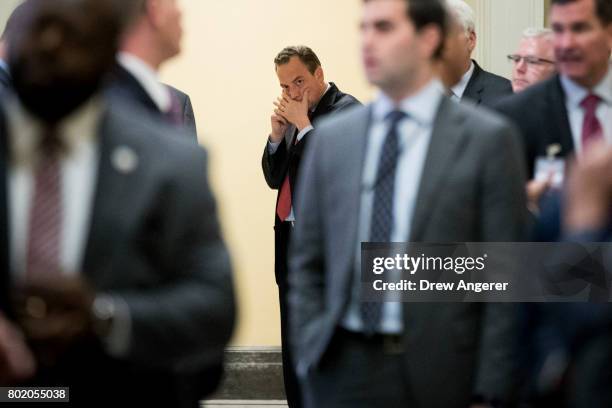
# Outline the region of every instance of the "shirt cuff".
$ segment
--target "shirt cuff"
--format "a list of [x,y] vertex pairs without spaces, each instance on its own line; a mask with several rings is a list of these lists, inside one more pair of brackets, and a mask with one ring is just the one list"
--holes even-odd
[[268,153],[270,154],[274,154],[277,150],[281,142],[273,142],[269,140],[268,141]]
[[108,333],[105,337],[101,339],[103,345],[107,353],[111,356],[117,358],[125,357],[128,353],[131,341],[131,337],[132,325],[130,312],[128,304],[120,296],[106,295],[100,295],[112,303],[114,311],[113,319]]
[[311,125],[306,127],[299,132],[297,136],[297,140],[298,142],[309,132],[315,128]]

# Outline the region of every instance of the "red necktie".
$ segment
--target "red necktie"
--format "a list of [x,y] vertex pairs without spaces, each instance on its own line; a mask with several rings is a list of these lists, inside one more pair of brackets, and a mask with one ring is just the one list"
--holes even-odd
[[600,101],[599,97],[590,93],[588,96],[584,98],[580,105],[584,110],[584,118],[582,130],[582,146],[585,148],[592,143],[601,140],[603,137],[603,130],[600,122],[596,115],[597,106]]
[[26,259],[26,276],[31,277],[35,274],[56,273],[60,270],[60,248],[62,217],[61,165],[57,148],[49,145],[49,140],[55,136],[49,136],[43,143],[38,161],[34,170],[34,185],[33,198],[31,204],[28,233],[28,243]]
[[291,199],[291,187],[289,179],[289,174],[287,174],[281,187],[281,188],[277,205],[277,214],[281,221],[283,221],[289,216],[291,209],[292,204]]

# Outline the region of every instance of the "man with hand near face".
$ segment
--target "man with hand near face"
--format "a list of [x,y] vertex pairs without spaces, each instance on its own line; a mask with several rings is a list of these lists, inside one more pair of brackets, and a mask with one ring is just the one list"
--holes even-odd
[[281,95],[274,103],[275,108],[271,118],[271,131],[262,158],[262,166],[265,179],[270,187],[278,190],[275,217],[275,276],[279,289],[281,317],[281,337],[283,349],[283,364],[285,387],[289,407],[297,407],[301,406],[298,384],[291,362],[288,339],[287,318],[288,314],[287,305],[288,294],[287,287],[287,258],[288,244],[295,219],[292,203],[295,197],[297,175],[302,154],[308,139],[307,134],[314,129],[314,124],[320,118],[359,104],[357,99],[340,91],[333,82],[327,83],[318,57],[308,46],[291,46],[283,49],[274,60],[276,71],[282,91]]

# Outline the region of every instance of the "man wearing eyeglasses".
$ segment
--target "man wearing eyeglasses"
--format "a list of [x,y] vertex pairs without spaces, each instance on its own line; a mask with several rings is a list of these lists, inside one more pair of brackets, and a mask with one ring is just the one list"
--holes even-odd
[[513,63],[512,80],[512,88],[515,93],[520,92],[532,85],[550,77],[555,71],[555,67],[553,45],[553,35],[552,30],[539,28],[529,28],[524,31],[517,50],[514,54],[508,55],[508,60]]
[[579,157],[587,146],[598,140],[612,142],[612,68],[610,61],[612,46],[612,3],[608,0],[552,0],[550,19],[553,35],[553,45],[556,63],[559,74],[501,102],[496,108],[515,122],[523,136],[528,165],[532,171],[535,166],[536,157],[545,156],[552,146],[561,158],[576,153]]

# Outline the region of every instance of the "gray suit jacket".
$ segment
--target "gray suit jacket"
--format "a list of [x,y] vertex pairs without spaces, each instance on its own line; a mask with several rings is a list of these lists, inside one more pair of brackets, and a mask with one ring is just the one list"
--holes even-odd
[[[302,168],[295,231],[290,253],[290,299],[294,313],[291,320],[299,373],[304,374],[315,368],[324,355],[335,330],[344,315],[348,304],[353,273],[361,188],[361,179],[371,112],[371,107],[356,108],[320,125],[313,134]],[[521,151],[516,132],[501,118],[445,99],[440,105],[435,121],[412,222],[411,242],[517,241],[522,238],[525,217],[524,176]],[[456,303],[406,303],[404,307],[406,355],[406,366],[415,396],[422,407],[466,407],[473,394],[502,398],[509,394],[514,361],[512,342],[516,320],[513,307],[507,305]]]
[[[98,343],[76,344],[48,375],[53,379],[63,378],[86,396],[86,391],[106,383],[109,399],[123,392],[128,401],[156,401],[175,406],[195,406],[197,400],[210,385],[199,375],[210,368],[218,371],[225,346],[232,332],[234,321],[234,300],[229,256],[220,234],[215,201],[207,182],[207,160],[205,151],[186,137],[167,137],[176,133],[177,129],[152,120],[144,113],[114,100],[105,113],[97,136],[100,156],[90,226],[81,272],[97,291],[119,295],[128,304],[131,320],[131,341],[127,355],[121,359],[111,358]],[[0,225],[8,225],[6,175],[8,156],[4,118],[0,116]],[[10,236],[4,228],[0,233],[0,247],[4,282],[10,278]],[[146,396],[156,384],[166,384],[150,397]],[[120,157],[132,157],[133,168],[128,167]],[[190,380],[198,383],[187,391],[183,385]]]

